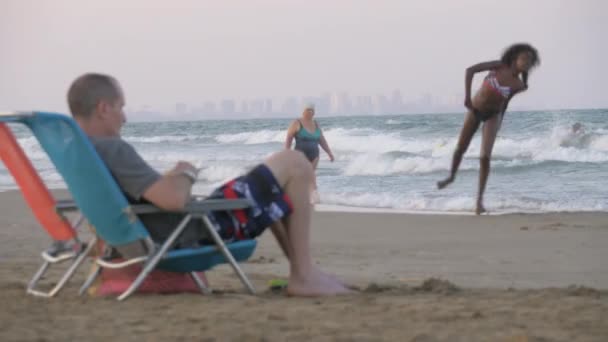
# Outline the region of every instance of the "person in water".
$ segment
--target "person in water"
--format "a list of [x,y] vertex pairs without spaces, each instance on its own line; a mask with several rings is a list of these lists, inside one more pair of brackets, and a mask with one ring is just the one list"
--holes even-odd
[[575,135],[579,136],[585,134],[585,130],[582,124],[578,122],[576,122],[572,127],[572,133]]
[[[334,157],[321,129],[318,124],[313,118],[315,113],[315,108],[313,104],[308,104],[305,108],[300,119],[294,120],[290,125],[287,131],[285,145],[285,149],[290,149],[295,138],[295,150],[302,152],[313,165],[315,171],[319,161],[319,144],[327,154],[331,162],[334,162]],[[320,201],[317,188],[316,174],[313,179],[313,188],[311,194],[311,203],[317,203]]]
[[[457,172],[463,156],[467,149],[473,136],[482,124],[482,139],[480,155],[480,167],[479,184],[476,207],[476,214],[480,214],[486,211],[483,205],[483,196],[490,168],[490,162],[492,150],[496,137],[508,105],[513,96],[528,89],[528,77],[530,70],[540,64],[539,54],[533,46],[524,43],[520,43],[507,47],[500,60],[485,62],[474,65],[466,69],[465,80],[465,98],[464,105],[468,110],[453,157],[450,174],[447,178],[436,183],[441,190],[454,181]],[[474,73],[489,71],[476,95],[471,98],[471,87]]]
[[584,126],[580,122],[575,122],[567,133],[567,134],[561,137],[560,146],[565,147],[583,148],[587,147],[590,143],[592,138],[592,134],[588,134]]

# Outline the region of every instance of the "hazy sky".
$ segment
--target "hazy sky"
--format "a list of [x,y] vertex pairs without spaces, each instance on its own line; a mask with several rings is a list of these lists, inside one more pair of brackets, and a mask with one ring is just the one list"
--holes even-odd
[[514,42],[525,41],[534,44],[540,52],[542,64],[531,76],[529,91],[513,100],[513,104],[534,108],[575,108],[608,107],[608,19],[608,2],[603,0],[379,0],[360,1],[332,0],[291,1],[287,0],[198,1],[110,0],[98,1],[76,0],[0,0],[0,109],[40,109],[67,112],[65,93],[70,82],[81,73],[94,71],[112,74],[122,83],[130,108],[146,105],[157,107],[183,102],[193,105],[224,98],[247,99],[263,96],[316,95],[328,91],[348,91],[351,95],[389,93],[398,87],[407,100],[425,93],[444,97],[463,93],[464,68],[472,64],[497,58],[505,47]]

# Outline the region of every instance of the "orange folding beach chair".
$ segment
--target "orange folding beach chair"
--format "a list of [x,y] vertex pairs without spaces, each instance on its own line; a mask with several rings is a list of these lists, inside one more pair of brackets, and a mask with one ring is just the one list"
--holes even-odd
[[[85,244],[78,239],[76,228],[80,226],[83,220],[82,214],[77,218],[74,223],[70,223],[63,214],[68,211],[78,210],[72,201],[56,201],[27,157],[7,124],[0,122],[0,158],[14,178],[21,191],[22,195],[40,224],[47,232],[53,240],[51,247],[41,253],[43,263],[28,284],[26,291],[30,294],[45,297],[52,297],[58,293],[75,273],[95,244],[96,238],[94,237]],[[63,263],[71,260],[71,264],[50,291],[43,291],[35,288],[52,265]]]

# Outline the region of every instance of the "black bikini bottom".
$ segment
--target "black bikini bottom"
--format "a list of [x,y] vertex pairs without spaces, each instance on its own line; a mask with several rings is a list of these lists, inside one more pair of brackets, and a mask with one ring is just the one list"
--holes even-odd
[[498,115],[498,112],[487,114],[489,113],[484,113],[476,109],[473,109],[473,113],[476,119],[480,122],[484,122],[497,115]]

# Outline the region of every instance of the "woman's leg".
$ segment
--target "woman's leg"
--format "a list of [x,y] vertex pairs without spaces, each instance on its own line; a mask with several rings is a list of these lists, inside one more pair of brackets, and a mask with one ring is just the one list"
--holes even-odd
[[455,177],[464,154],[468,148],[473,136],[477,130],[479,126],[480,122],[470,110],[466,115],[463,127],[460,134],[458,143],[453,155],[452,163],[450,172],[450,176],[443,180],[438,182],[437,185],[438,189],[442,189],[454,181]]
[[490,169],[490,163],[492,151],[500,124],[501,121],[500,114],[494,116],[485,122],[482,129],[482,142],[480,156],[480,163],[479,186],[476,207],[476,214],[478,215],[486,211],[483,205],[483,197]]
[[320,202],[320,199],[317,188],[317,179],[316,172],[319,160],[319,159],[318,155],[316,158],[311,161],[311,162],[313,169],[313,177],[311,193],[311,204],[315,204]]
[[319,161],[319,157],[317,157],[311,162],[312,164],[314,173],[313,180],[313,189],[316,190],[317,188],[317,180],[316,173]]

